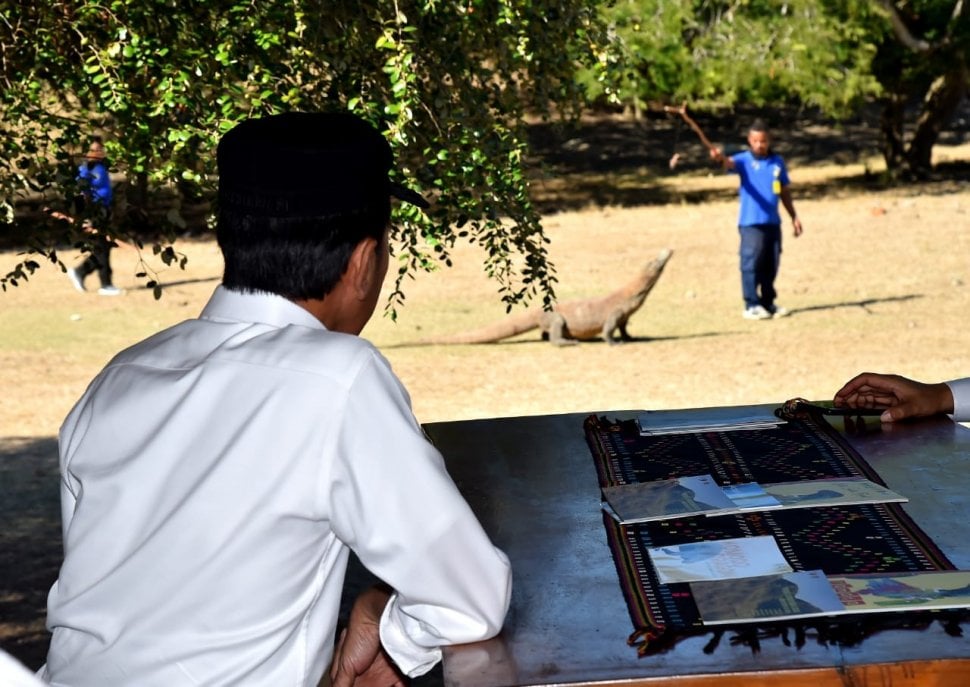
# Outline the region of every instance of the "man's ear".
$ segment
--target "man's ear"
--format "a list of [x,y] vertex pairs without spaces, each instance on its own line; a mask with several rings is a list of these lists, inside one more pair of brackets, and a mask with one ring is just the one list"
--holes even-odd
[[366,300],[369,296],[374,281],[377,277],[377,241],[370,236],[360,241],[355,247],[350,257],[345,275],[354,295],[361,300]]

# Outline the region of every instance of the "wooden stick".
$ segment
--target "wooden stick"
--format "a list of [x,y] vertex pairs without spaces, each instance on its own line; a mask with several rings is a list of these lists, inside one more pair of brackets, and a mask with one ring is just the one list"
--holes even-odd
[[668,113],[675,113],[680,115],[689,126],[699,137],[704,146],[711,150],[718,150],[706,136],[703,131],[695,121],[689,116],[686,103],[680,107],[668,106],[664,106],[664,111]]
[[[82,231],[94,235],[100,235],[111,241],[119,246],[129,248],[133,250],[138,251],[136,246],[128,242],[112,236],[105,234],[88,223],[81,223]],[[54,219],[65,221],[77,225],[78,221],[76,218],[56,210],[51,210],[48,208],[43,208]]]

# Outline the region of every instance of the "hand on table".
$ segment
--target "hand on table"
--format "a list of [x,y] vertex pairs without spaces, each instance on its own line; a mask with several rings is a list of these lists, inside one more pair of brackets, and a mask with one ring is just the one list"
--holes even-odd
[[834,403],[837,407],[860,408],[870,408],[887,407],[880,417],[881,422],[893,422],[909,418],[923,417],[937,414],[953,412],[953,398],[949,387],[945,383],[930,384],[919,382],[897,375],[862,373],[848,382],[835,394]]

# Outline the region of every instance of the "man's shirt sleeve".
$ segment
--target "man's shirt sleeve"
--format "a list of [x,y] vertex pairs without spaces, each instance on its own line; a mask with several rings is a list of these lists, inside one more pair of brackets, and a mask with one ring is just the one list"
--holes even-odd
[[498,633],[507,611],[512,587],[509,560],[491,542],[447,472],[441,455],[426,439],[413,416],[407,394],[383,359],[376,352],[363,364],[348,393],[336,448],[337,460],[328,485],[333,532],[352,548],[367,568],[395,590],[381,620],[381,644],[403,672],[412,677],[424,674],[441,658],[440,646],[486,639]]
[[970,421],[970,378],[964,378],[946,382],[952,393],[954,405],[954,411],[950,418],[958,422],[965,422]]
[[787,166],[782,158],[779,155],[778,159],[778,163],[780,168],[779,180],[782,186],[790,186],[790,178],[787,170]]

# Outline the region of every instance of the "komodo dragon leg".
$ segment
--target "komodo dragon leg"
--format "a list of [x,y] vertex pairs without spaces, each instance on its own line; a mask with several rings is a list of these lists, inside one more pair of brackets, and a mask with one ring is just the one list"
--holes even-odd
[[[610,345],[614,345],[621,342],[627,342],[633,340],[626,329],[627,319],[618,313],[612,313],[605,320],[601,333],[601,338]],[[618,331],[621,339],[617,340],[613,335],[613,331]]]
[[569,337],[566,320],[560,313],[554,312],[548,314],[547,322],[548,326],[547,332],[549,342],[555,346],[573,345],[578,343],[576,340]]

